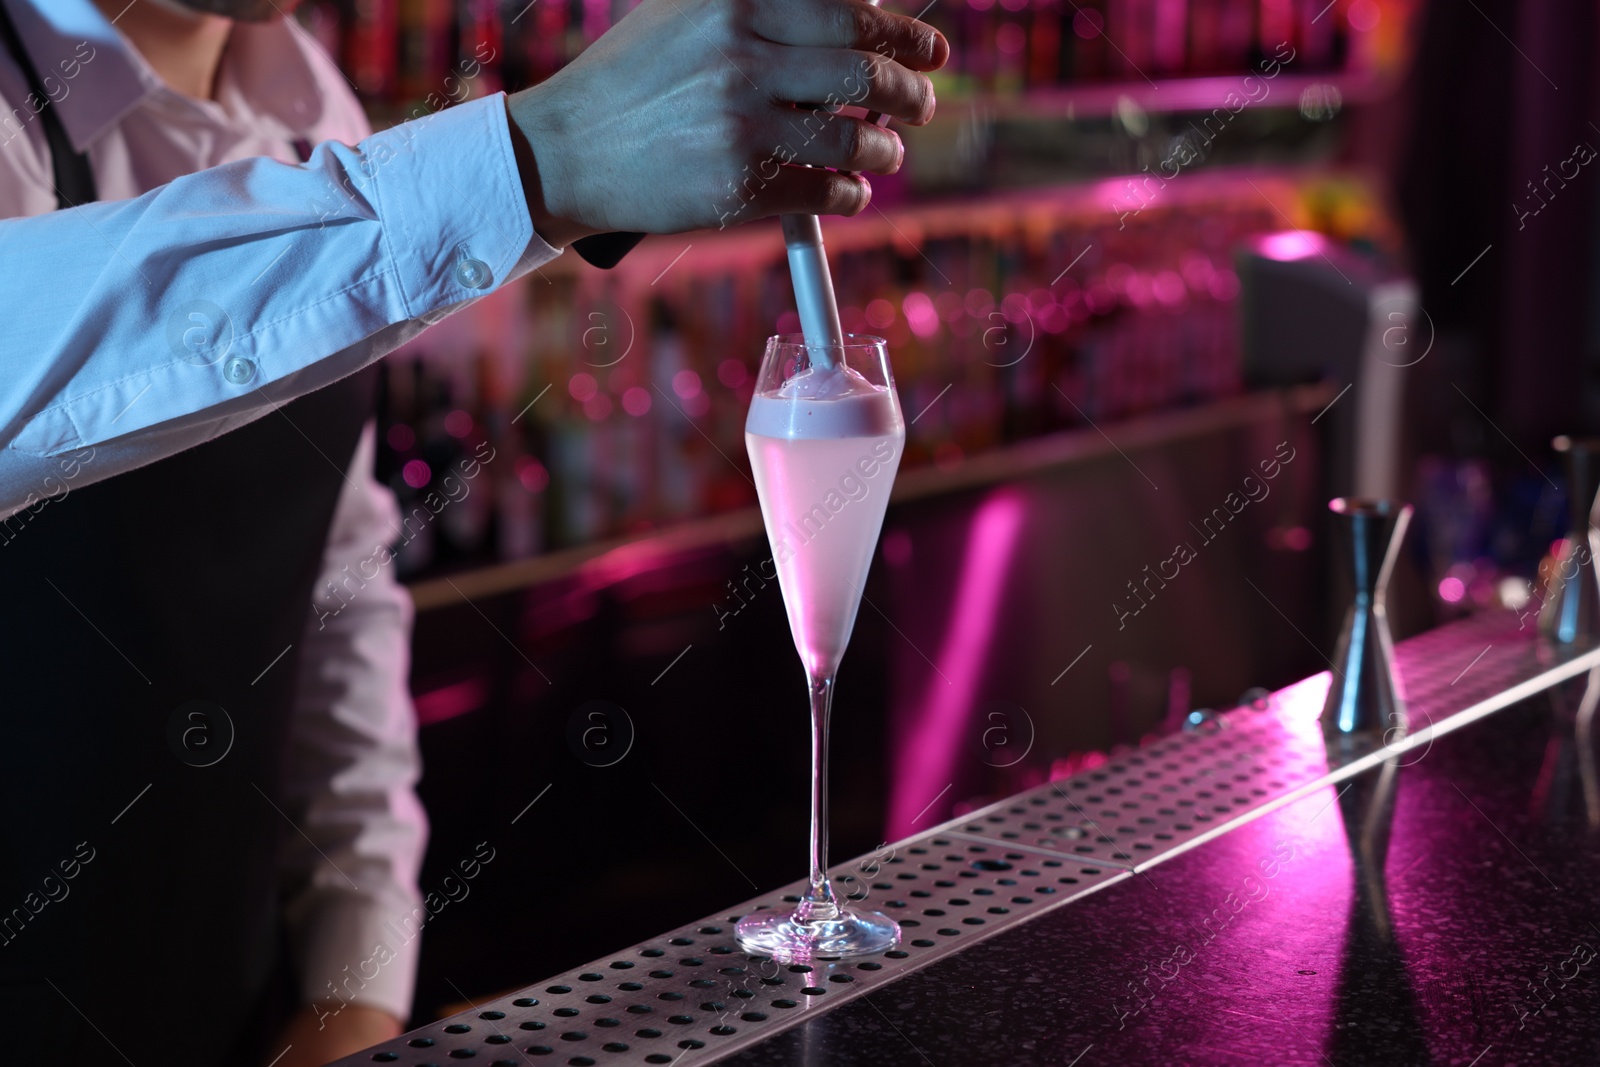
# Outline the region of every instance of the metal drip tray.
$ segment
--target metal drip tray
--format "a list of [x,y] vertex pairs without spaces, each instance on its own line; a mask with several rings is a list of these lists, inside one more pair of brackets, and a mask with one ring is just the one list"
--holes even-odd
[[1331,676],[1325,672],[1285,688],[1256,704],[1233,710],[1196,731],[1168,737],[1074,778],[1045,784],[940,828],[972,839],[1019,845],[1141,870],[1295,800],[1391,758],[1403,765],[1422,759],[1434,739],[1600,664],[1600,648],[1554,651],[1508,613],[1492,613],[1447,625],[1396,646],[1396,669],[1406,692],[1409,727],[1397,723],[1382,736],[1348,738],[1330,750],[1321,735],[1320,714]]
[[762,1040],[815,1012],[851,1000],[975,941],[1132,875],[1128,870],[943,834],[928,834],[833,870],[836,890],[861,904],[891,914],[904,928],[903,943],[881,957],[789,965],[743,953],[733,941],[734,923],[750,910],[795,903],[805,883],[748,901],[724,914],[673,931],[527,989],[418,1030],[339,1063],[393,1063],[417,1066],[469,1059],[502,1067],[544,1062],[582,1067],[599,1064],[704,1063]]
[[902,923],[904,942],[883,957],[788,966],[741,952],[733,941],[733,924],[749,911],[795,902],[803,881],[654,939],[338,1062],[432,1065],[467,1059],[503,1067],[545,1062],[570,1065],[707,1063],[751,1045],[831,1007],[855,999],[965,946],[1088,895],[1305,795],[1388,759],[1419,760],[1434,738],[1600,664],[1600,647],[1554,652],[1504,613],[1456,622],[1397,646],[1396,665],[1406,690],[1411,728],[1328,751],[1318,721],[1330,676],[1318,675],[1223,716],[1197,731],[1167,737],[1083,774],[1031,790],[834,869],[837,891]]
[[1229,826],[1304,783],[1325,778],[1328,769],[1314,713],[1299,737],[1277,727],[1280,721],[1270,713],[1241,710],[1216,720],[1215,725],[1198,732],[1172,736],[1088,773],[1066,780],[1047,783],[993,808],[980,811],[958,825],[958,832],[976,839],[1018,844],[1135,868],[1151,863],[1183,842]]

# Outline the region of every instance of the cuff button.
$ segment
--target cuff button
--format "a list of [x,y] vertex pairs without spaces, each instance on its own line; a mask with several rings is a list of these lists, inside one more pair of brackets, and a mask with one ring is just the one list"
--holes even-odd
[[236,385],[245,385],[255,377],[256,371],[255,363],[247,359],[235,356],[226,360],[223,367],[223,373],[226,380],[230,383]]
[[483,289],[491,284],[492,276],[488,265],[479,259],[469,257],[458,261],[454,271],[456,281],[465,288],[474,289]]

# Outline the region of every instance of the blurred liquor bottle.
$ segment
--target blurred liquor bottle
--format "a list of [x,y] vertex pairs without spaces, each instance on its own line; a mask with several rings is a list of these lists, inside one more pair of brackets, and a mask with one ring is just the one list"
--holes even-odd
[[[976,92],[1009,97],[1105,81],[1156,84],[1158,78],[1250,74],[1266,57],[1294,54],[1294,69],[1307,73],[1339,71],[1352,55],[1349,5],[1329,5],[1323,0],[954,0],[926,8],[921,16],[945,32],[953,52],[941,80],[960,94]],[[519,89],[546,79],[575,58],[637,4],[634,0],[347,0],[313,0],[298,9],[301,21],[343,65],[361,96],[387,117],[422,100],[466,100],[463,83],[476,83],[475,95]],[[1361,23],[1369,29],[1383,16],[1383,6],[1363,0]]]
[[342,64],[359,93],[367,99],[390,99],[399,92],[398,62],[399,9],[398,0],[354,0],[348,24],[342,37]]

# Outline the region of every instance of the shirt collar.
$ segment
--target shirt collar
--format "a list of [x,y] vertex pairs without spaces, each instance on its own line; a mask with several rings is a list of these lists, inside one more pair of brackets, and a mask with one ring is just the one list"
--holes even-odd
[[[66,86],[65,94],[52,99],[73,147],[82,152],[151,96],[173,93],[92,0],[0,0],[11,14],[20,38],[49,93],[55,93],[50,78]],[[316,47],[292,20],[278,17],[265,23],[235,23],[219,72],[219,92],[225,84],[255,111],[277,121],[288,135],[308,134],[324,112],[308,50]],[[76,70],[76,77],[65,81],[64,73]]]
[[[164,86],[104,15],[88,0],[1,0],[11,15],[22,43],[49,94],[54,94],[57,83],[64,87],[64,95],[52,97],[54,107],[74,147],[80,152],[128,113]],[[68,81],[64,75],[75,71],[77,75]]]

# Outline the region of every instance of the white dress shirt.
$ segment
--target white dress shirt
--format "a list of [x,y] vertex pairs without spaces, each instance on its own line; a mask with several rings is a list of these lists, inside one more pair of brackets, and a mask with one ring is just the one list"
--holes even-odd
[[[559,255],[533,232],[499,94],[373,135],[340,71],[291,20],[234,26],[209,101],[172,92],[90,0],[3,0],[74,146],[90,158],[101,202],[57,212],[49,149],[23,75],[0,49],[0,284],[7,289],[0,355],[0,552],[53,497],[202,443],[373,362],[448,312]],[[318,622],[309,603],[285,784],[298,834],[290,835],[282,864],[304,999],[350,998],[404,1017],[409,1014],[419,942],[401,943],[391,931],[414,928],[426,821],[413,790],[420,769],[407,675],[412,603],[386,569],[330,621]],[[396,502],[372,476],[375,429],[367,424],[350,465],[323,557],[326,578],[370,556],[399,531]],[[300,137],[317,146],[309,163],[299,165],[290,143]],[[368,977],[377,944],[387,946],[386,962]]]

